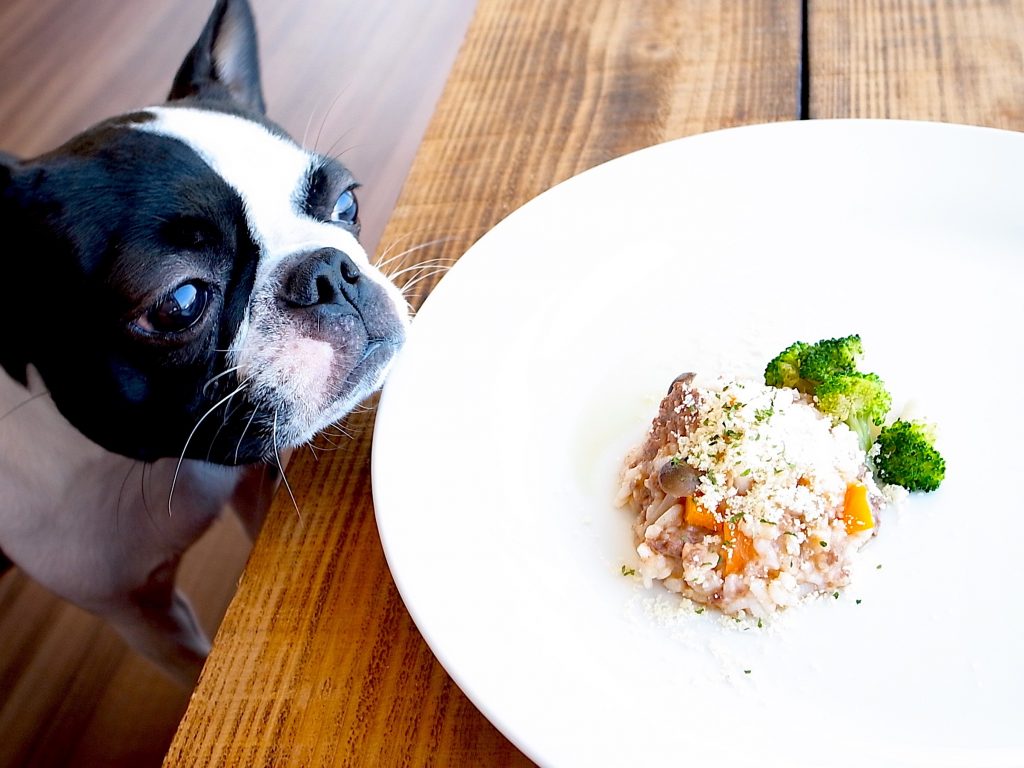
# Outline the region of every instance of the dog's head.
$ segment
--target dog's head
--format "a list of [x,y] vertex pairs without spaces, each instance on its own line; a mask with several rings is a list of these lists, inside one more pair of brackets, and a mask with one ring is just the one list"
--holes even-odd
[[49,154],[24,162],[0,156],[0,217],[7,237],[6,294],[0,305],[0,362],[11,376],[24,381],[30,365],[38,371],[58,408],[83,434],[111,451],[146,460],[184,455],[229,464],[268,459],[278,447],[300,445],[378,388],[408,324],[401,293],[371,264],[359,243],[355,180],[337,160],[304,150],[265,118],[252,16],[245,0],[219,0],[202,34],[177,73],[167,104],[104,121]]

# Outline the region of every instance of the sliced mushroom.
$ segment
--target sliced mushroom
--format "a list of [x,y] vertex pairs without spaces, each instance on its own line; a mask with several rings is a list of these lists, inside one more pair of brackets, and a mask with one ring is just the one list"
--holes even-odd
[[686,372],[679,375],[673,380],[668,389],[668,393],[671,394],[672,390],[678,384],[689,385],[697,374],[693,372]]
[[697,490],[699,483],[699,476],[696,470],[684,461],[678,461],[670,460],[661,467],[658,474],[658,484],[666,494],[680,498],[690,496]]

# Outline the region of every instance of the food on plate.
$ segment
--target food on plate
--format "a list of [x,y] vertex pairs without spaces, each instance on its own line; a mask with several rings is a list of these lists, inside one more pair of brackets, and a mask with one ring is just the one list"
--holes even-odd
[[879,376],[856,369],[863,350],[859,336],[793,344],[767,364],[763,383],[732,377],[705,380],[690,372],[674,380],[644,441],[628,453],[616,502],[633,512],[640,575],[648,586],[657,580],[672,591],[733,616],[765,617],[812,594],[832,594],[848,583],[855,554],[875,533],[883,510],[911,490],[935,490],[944,477],[945,463],[934,446],[934,431],[922,422],[897,421],[885,427],[892,400]]
[[882,429],[875,444],[872,456],[876,474],[881,481],[904,487],[909,491],[922,491],[929,492],[937,489],[945,476],[945,460],[934,447],[935,437],[934,427],[919,421],[907,421],[899,419]]

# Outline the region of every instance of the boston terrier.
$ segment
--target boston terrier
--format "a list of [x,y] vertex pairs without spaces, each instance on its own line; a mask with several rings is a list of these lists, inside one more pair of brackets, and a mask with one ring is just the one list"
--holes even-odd
[[265,116],[253,17],[246,0],[220,0],[174,79],[167,103],[106,120],[45,155],[27,161],[0,155],[0,219],[6,239],[5,290],[0,313],[0,569],[13,563],[50,590],[109,621],[131,645],[185,685],[194,683],[210,646],[187,601],[174,585],[178,560],[228,503],[239,512],[251,534],[260,525],[256,498],[268,489],[282,449],[302,445],[378,388],[408,329],[407,305],[400,292],[370,261],[360,245],[356,184],[348,170],[332,158],[304,150]]

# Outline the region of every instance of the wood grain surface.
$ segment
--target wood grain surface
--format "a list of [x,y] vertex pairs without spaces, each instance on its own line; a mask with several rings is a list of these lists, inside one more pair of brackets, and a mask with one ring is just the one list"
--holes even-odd
[[964,123],[1019,130],[1024,128],[1024,3],[1020,0],[904,0],[898,4],[887,0],[813,0],[809,5],[810,117],[898,118]]
[[[304,0],[303,4],[252,0],[260,36],[265,90],[270,114],[297,138],[342,157],[360,179],[365,243],[375,247],[437,100],[472,13],[473,1],[392,0],[386,3],[362,3],[355,0]],[[111,629],[88,614],[58,600],[14,570],[0,578],[0,767],[92,766],[138,768],[160,764],[190,696],[129,650]],[[0,149],[25,157],[51,149],[101,118],[162,101],[178,66],[200,31],[215,0],[6,0],[0,4]],[[227,516],[186,557],[179,577],[205,627],[213,633],[233,594],[250,545],[235,520]]]
[[[638,3],[627,0],[482,0],[397,206],[382,239],[381,258],[418,248],[393,262],[392,267],[454,260],[478,237],[516,207],[557,182],[605,160],[660,141],[720,127],[794,118],[797,114],[800,24],[798,3],[677,0]],[[320,765],[449,766],[506,766],[530,763],[488,723],[445,674],[417,632],[391,581],[374,524],[368,463],[373,414],[364,412],[350,418],[345,428],[353,435],[331,452],[298,452],[288,471],[298,511],[286,494],[279,494],[214,644],[214,649],[166,761],[166,766],[316,766]],[[416,305],[438,277],[409,272],[400,281],[425,278],[410,291]]]

